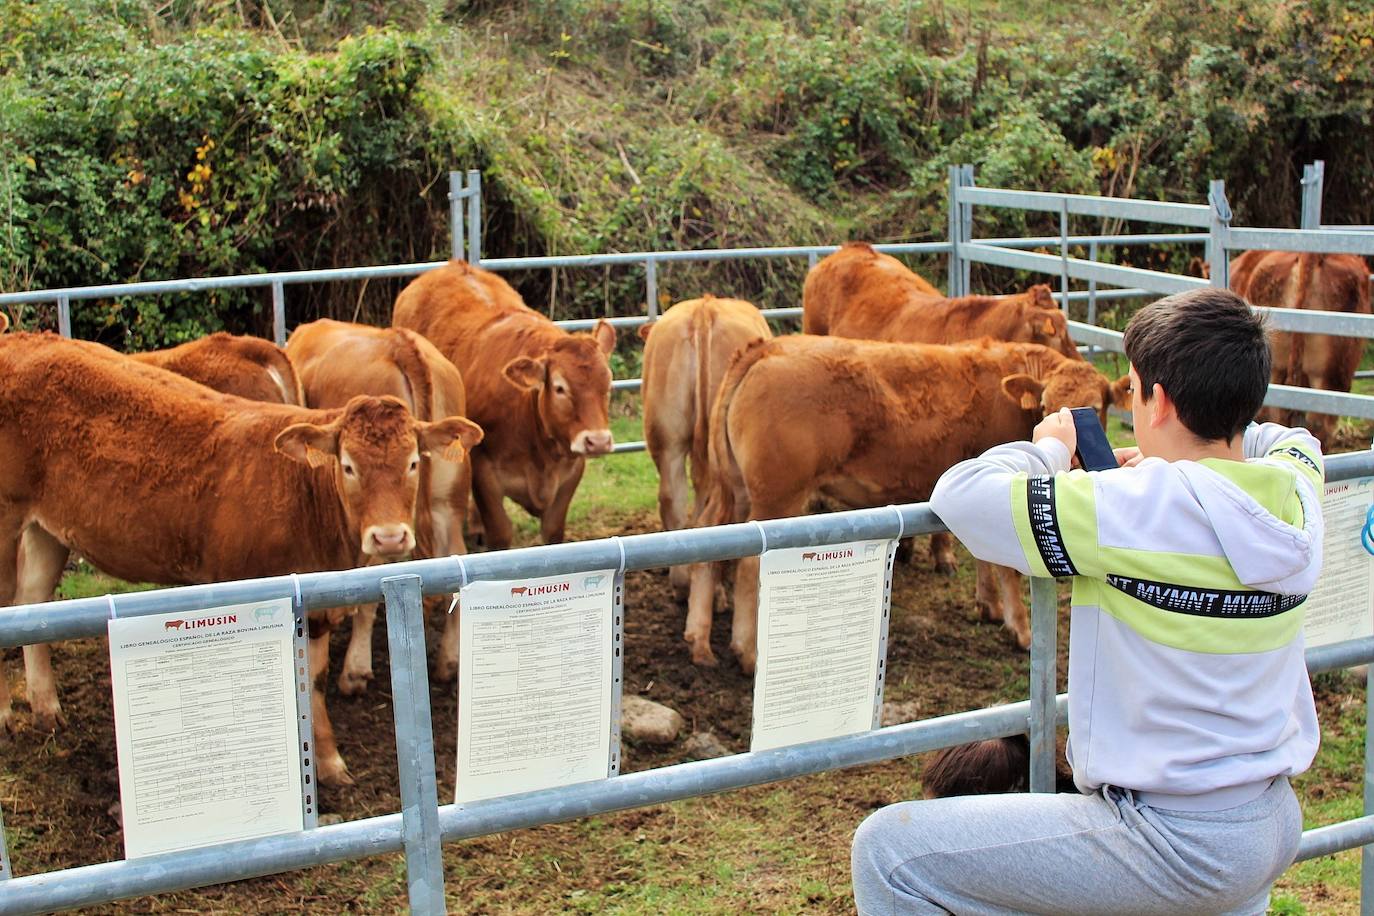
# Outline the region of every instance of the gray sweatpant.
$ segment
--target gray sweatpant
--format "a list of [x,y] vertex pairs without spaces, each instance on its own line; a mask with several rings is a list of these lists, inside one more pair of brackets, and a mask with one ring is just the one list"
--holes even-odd
[[1059,914],[1264,914],[1271,884],[1294,860],[1301,835],[1301,812],[1287,778],[1279,777],[1257,799],[1220,811],[1187,812],[1154,808],[1136,800],[1130,791],[1108,787],[1097,794],[1015,794],[956,797],[893,804],[874,813],[857,830],[852,849],[853,885],[859,912],[865,916],[938,913],[979,914],[1032,913]]

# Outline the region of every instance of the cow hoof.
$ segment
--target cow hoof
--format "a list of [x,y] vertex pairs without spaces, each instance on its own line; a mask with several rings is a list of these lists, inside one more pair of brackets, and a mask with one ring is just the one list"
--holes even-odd
[[754,675],[756,664],[756,650],[752,650],[745,652],[734,650],[744,675]]
[[708,645],[703,642],[695,641],[689,638],[688,642],[690,647],[691,660],[694,665],[705,667],[716,667],[718,662],[714,654]]
[[977,606],[979,611],[980,619],[987,622],[1002,622],[1002,616],[992,604],[982,601],[978,601]]
[[49,709],[33,709],[33,726],[39,731],[45,733],[53,733],[66,725],[65,717],[59,705]]
[[338,688],[340,693],[345,696],[357,696],[366,692],[368,685],[374,676],[372,670],[363,670],[354,672],[346,671],[341,672],[338,681]]
[[317,778],[322,785],[335,787],[355,785],[354,780],[348,772],[345,764],[340,756],[336,755],[331,761],[319,761],[317,769]]
[[450,683],[456,680],[458,672],[458,666],[457,662],[452,660],[443,659],[441,660],[436,660],[434,672],[434,676],[437,681],[443,683]]
[[1029,633],[1023,634],[1015,633],[1016,642],[1019,648],[1024,651],[1029,651],[1031,644],[1031,637]]

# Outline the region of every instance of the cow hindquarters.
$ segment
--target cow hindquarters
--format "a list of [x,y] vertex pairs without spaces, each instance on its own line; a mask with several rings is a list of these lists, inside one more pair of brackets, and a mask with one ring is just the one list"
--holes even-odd
[[[687,455],[685,443],[673,441],[664,442],[660,445],[651,441],[651,453],[659,475],[658,503],[662,526],[665,531],[680,530],[688,525],[687,507],[689,500],[686,463]],[[687,566],[675,566],[670,568],[670,580],[677,598],[681,599],[687,596],[689,588],[689,571]]]
[[324,692],[329,664],[329,639],[333,627],[344,615],[338,609],[331,609],[323,613],[317,612],[308,618],[309,632],[308,652],[312,682],[312,710],[316,774],[320,783],[327,786],[350,785],[353,781],[339,752],[326,705]]
[[[21,543],[15,604],[33,604],[48,601],[59,582],[70,551],[46,531],[36,525],[25,528]],[[50,648],[46,643],[24,647],[27,690],[35,726],[42,731],[52,731],[65,723],[51,666]]]
[[[16,589],[18,571],[20,538],[22,534],[22,515],[16,511],[0,514],[0,550],[0,605],[9,606],[13,601]],[[12,699],[5,667],[0,656],[0,734],[11,733],[16,729],[12,706]]]

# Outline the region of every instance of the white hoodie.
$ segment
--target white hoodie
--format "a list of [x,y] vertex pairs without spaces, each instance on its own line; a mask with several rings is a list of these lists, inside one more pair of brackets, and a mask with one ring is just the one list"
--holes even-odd
[[1142,460],[1136,467],[1093,473],[1071,470],[1068,449],[1056,439],[1000,445],[945,472],[931,496],[931,507],[976,557],[1033,575],[1073,576],[1069,661],[1069,758],[1079,790],[1090,793],[1105,784],[1134,790],[1155,806],[1179,809],[1221,809],[1257,797],[1275,776],[1302,773],[1315,757],[1319,734],[1302,641],[1303,602],[1321,569],[1323,472],[1319,444],[1306,431],[1253,423],[1243,437],[1246,462]]

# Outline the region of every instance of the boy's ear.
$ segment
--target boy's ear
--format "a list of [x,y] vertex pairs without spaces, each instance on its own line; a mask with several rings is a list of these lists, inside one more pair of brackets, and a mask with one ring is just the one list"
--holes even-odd
[[1041,401],[1044,389],[1044,384],[1030,375],[1022,374],[1016,374],[1002,378],[1002,390],[1004,395],[1024,409],[1035,409],[1041,406]]
[[1112,382],[1110,389],[1111,403],[1118,407],[1129,408],[1131,403],[1130,388],[1130,378],[1129,373]]

